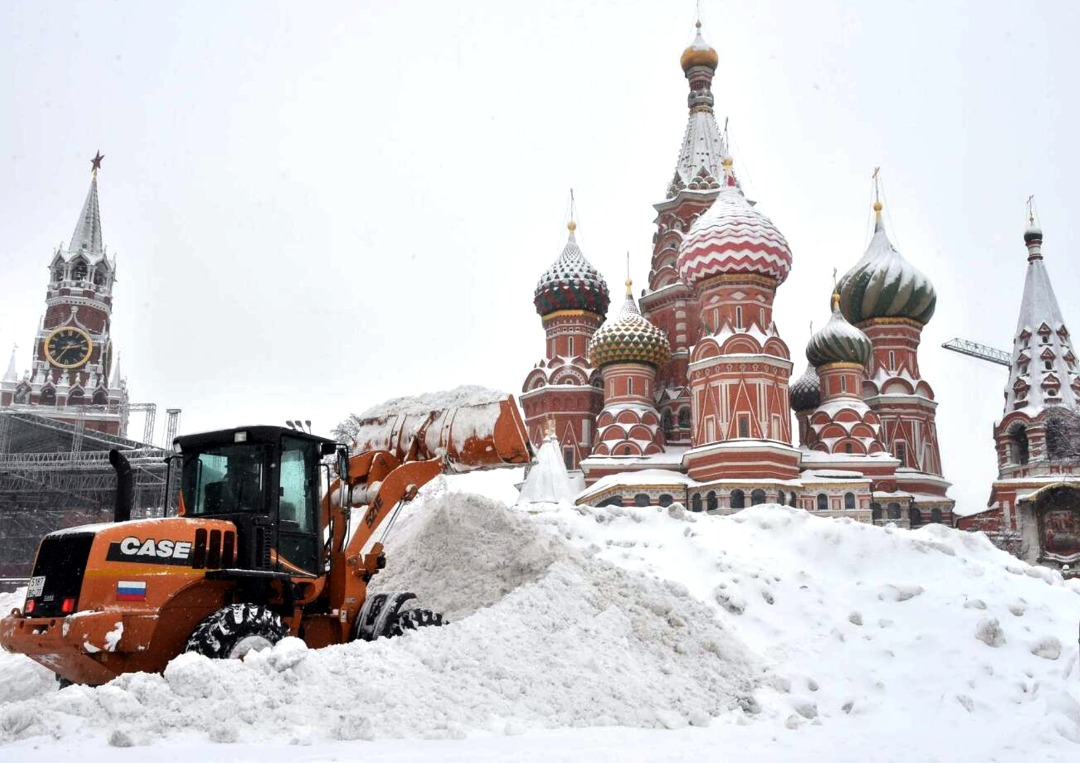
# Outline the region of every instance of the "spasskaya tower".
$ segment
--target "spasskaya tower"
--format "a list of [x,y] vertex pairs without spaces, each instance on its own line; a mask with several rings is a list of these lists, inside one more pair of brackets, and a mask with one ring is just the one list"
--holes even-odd
[[45,312],[38,326],[29,367],[20,377],[17,370],[17,355],[14,351],[0,386],[0,408],[19,409],[70,423],[79,423],[87,429],[114,435],[125,435],[128,397],[125,382],[120,378],[111,337],[111,316],[116,268],[116,257],[110,257],[103,243],[98,190],[98,175],[103,157],[99,151],[92,161],[91,183],[69,245],[56,247],[49,265]]

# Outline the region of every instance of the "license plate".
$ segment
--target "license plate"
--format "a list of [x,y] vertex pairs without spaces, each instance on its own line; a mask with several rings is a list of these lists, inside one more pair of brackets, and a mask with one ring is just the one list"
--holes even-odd
[[27,596],[29,598],[39,597],[42,594],[46,578],[45,576],[36,576],[30,578],[28,585]]

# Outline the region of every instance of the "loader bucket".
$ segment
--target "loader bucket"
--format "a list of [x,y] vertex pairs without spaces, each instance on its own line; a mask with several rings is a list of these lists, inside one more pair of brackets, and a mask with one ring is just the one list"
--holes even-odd
[[387,450],[402,460],[427,460],[444,456],[451,471],[469,471],[475,469],[527,464],[532,459],[532,451],[517,404],[512,395],[492,402],[451,407],[420,412],[389,414],[361,420],[354,447],[356,453],[372,450]]

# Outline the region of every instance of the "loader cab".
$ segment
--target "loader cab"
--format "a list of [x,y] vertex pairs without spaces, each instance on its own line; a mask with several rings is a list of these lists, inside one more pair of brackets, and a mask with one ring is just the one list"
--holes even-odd
[[185,516],[192,519],[210,518],[228,520],[237,526],[236,565],[238,569],[279,571],[297,575],[319,575],[323,569],[323,530],[320,519],[321,480],[320,469],[322,457],[336,452],[336,442],[288,428],[260,426],[234,429],[179,437],[173,442],[180,450],[181,472],[181,493]]

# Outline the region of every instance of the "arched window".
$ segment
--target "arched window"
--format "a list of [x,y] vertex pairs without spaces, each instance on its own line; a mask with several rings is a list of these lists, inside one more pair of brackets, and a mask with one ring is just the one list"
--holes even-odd
[[86,279],[88,271],[88,267],[85,260],[79,259],[73,264],[72,271],[72,280],[81,281]]
[[81,405],[85,404],[85,400],[83,391],[79,389],[75,389],[68,394],[67,401],[67,405],[72,406]]
[[844,506],[845,510],[853,510],[856,508],[856,504],[855,495],[851,492],[847,492],[844,496]]
[[882,508],[880,504],[876,502],[872,502],[871,505],[872,520],[876,522],[882,518]]
[[785,492],[781,489],[778,493],[777,503],[780,505],[785,505]]
[[610,496],[599,503],[598,506],[602,507],[607,506],[622,506],[623,502],[622,496],[618,495]]
[[634,395],[634,390],[633,379],[632,377],[627,379],[627,395]]
[[632,455],[632,447],[629,445],[625,445],[623,449],[623,455],[627,456]]
[[766,497],[765,491],[759,488],[752,491],[751,496],[751,505],[759,505],[765,503]]
[[931,523],[941,523],[943,519],[942,513],[941,509],[937,508],[931,508]]
[[101,287],[105,285],[106,279],[105,273],[102,270],[96,269],[95,270],[92,277],[93,282],[97,287]]
[[731,491],[730,498],[730,507],[734,509],[741,509],[745,507],[745,496],[742,490],[736,489]]
[[702,512],[702,501],[700,493],[696,493],[692,496],[691,505],[691,510],[694,512]]
[[658,504],[662,507],[667,507],[671,505],[674,501],[672,495],[664,493],[660,495],[658,499]]
[[789,500],[789,505],[792,507],[796,507],[797,496],[795,492],[791,492]]
[[817,510],[822,511],[828,510],[828,499],[827,495],[823,493],[819,493],[816,498]]
[[706,497],[706,506],[707,510],[712,511],[716,510],[718,507],[718,500],[715,491],[709,491]]
[[42,389],[40,397],[40,403],[43,405],[56,405],[56,395],[55,390],[52,386]]
[[887,517],[891,520],[897,520],[901,518],[901,508],[898,502],[891,502],[887,504]]
[[564,447],[563,451],[565,468],[571,471],[574,467],[574,452],[572,447]]
[[665,409],[662,413],[662,428],[666,438],[671,439],[674,434],[674,424],[672,414],[670,409]]
[[1020,465],[1026,465],[1029,460],[1029,446],[1026,428],[1022,425],[1017,424],[1010,430],[1011,442],[1011,454],[1013,463]]
[[916,528],[922,525],[921,511],[913,506],[909,508],[909,524],[911,528]]
[[108,401],[107,393],[103,390],[99,390],[94,393],[93,400],[93,405],[107,405]]
[[690,407],[684,407],[679,410],[678,417],[678,424],[681,429],[689,429],[691,425]]
[[62,281],[64,277],[64,269],[62,265],[58,264],[52,271],[52,280],[56,282]]
[[651,499],[649,495],[644,493],[640,493],[635,495],[634,502],[635,506],[640,507],[648,507],[651,503]]

